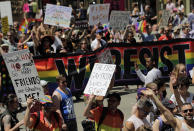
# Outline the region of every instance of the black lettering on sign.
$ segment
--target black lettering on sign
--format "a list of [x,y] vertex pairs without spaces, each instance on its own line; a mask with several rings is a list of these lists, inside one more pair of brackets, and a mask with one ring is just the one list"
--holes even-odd
[[167,66],[168,70],[166,71],[165,72],[163,66],[160,70],[164,73],[162,74],[167,75],[171,72],[172,72],[173,68],[173,64],[170,60],[165,57],[165,53],[166,51],[167,55],[172,55],[172,50],[169,46],[165,46],[161,48],[160,54],[161,62]]
[[131,77],[131,67],[135,66],[134,65],[134,62],[131,61],[131,56],[133,55],[137,55],[137,50],[135,49],[128,49],[124,50],[124,76],[122,76],[126,79]]
[[75,87],[76,89],[80,89],[82,88],[85,77],[86,67],[86,57],[82,57],[81,59],[80,57],[79,70],[79,74],[77,71],[77,67],[76,67],[74,59],[69,59],[68,62],[68,75],[70,78],[71,79],[73,78],[75,83]]
[[111,49],[110,52],[111,50],[111,54],[114,59],[115,57],[115,62],[114,62],[116,65],[115,77],[116,81],[117,79],[121,79],[121,69],[120,64],[121,66],[121,61],[122,57],[121,59],[121,54],[119,50]]
[[146,48],[142,48],[139,53],[139,59],[142,65],[144,65],[144,67],[146,67],[146,63],[145,56],[146,55],[150,57],[152,57],[152,55],[150,49]]
[[173,48],[173,50],[177,50],[178,52],[178,57],[179,63],[187,64],[185,62],[185,51],[186,49],[190,49],[189,44],[181,44],[183,45],[179,44],[178,45],[174,45]]

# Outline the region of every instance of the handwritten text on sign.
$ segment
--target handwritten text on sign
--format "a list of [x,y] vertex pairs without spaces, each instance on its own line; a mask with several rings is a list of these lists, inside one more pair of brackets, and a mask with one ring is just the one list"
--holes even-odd
[[72,8],[63,6],[60,6],[49,4],[46,5],[46,9],[44,23],[45,24],[64,27],[69,27],[70,23],[71,16],[72,10]]
[[171,15],[170,11],[168,10],[163,10],[163,12],[160,25],[161,27],[166,26],[168,25],[168,21]]
[[130,12],[128,11],[113,11],[111,12],[110,21],[110,27],[112,27],[112,29],[119,30],[124,30],[124,29],[129,23],[130,16]]
[[94,67],[91,74],[88,82],[86,87],[84,91],[85,94],[93,94],[99,96],[105,96],[108,88],[110,84],[111,80],[113,76],[114,70],[115,72],[116,65],[112,64],[105,64],[99,63],[95,63]]
[[29,54],[29,50],[20,50],[22,51],[18,51],[11,53],[3,54],[3,57],[7,67],[9,73],[15,90],[17,96],[20,102],[24,103],[29,96],[36,98],[34,99],[39,99],[44,97],[43,89],[42,88],[40,84],[40,79],[38,75],[37,71],[35,67],[34,62],[30,53]]
[[96,5],[91,5],[89,6],[90,10],[89,15],[89,25],[94,25],[100,22],[102,24],[106,24],[108,23],[109,13],[110,4],[94,4]]

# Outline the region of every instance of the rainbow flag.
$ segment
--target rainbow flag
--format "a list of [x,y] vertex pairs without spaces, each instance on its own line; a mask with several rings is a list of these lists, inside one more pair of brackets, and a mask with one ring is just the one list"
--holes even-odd
[[147,24],[146,20],[144,20],[141,25],[141,32],[146,32],[146,24]]
[[23,21],[21,23],[19,27],[19,31],[25,34],[27,34],[29,30],[28,31],[28,26],[31,24],[35,23],[36,20],[34,19],[23,19]]

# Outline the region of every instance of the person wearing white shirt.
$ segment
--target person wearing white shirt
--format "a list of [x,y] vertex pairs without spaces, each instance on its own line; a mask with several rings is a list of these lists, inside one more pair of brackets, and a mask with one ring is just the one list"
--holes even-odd
[[147,75],[144,75],[141,71],[136,63],[135,63],[134,67],[135,65],[135,70],[137,74],[137,75],[144,84],[145,86],[149,83],[154,81],[155,80],[159,78],[161,78],[162,74],[160,70],[155,67],[155,63],[153,58],[151,57],[147,57],[146,60],[146,66],[148,70],[148,71]]

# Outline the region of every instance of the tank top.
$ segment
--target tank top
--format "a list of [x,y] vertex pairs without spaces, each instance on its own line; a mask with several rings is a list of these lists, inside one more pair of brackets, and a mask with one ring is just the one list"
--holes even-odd
[[139,127],[140,127],[144,125],[147,127],[151,127],[151,126],[147,120],[146,119],[145,117],[143,120],[142,120],[137,117],[134,115],[133,115],[126,121],[132,122],[134,125],[136,131]]
[[189,129],[184,121],[181,122],[182,124],[180,131],[194,131],[194,129],[191,130]]
[[171,125],[164,123],[161,117],[158,117],[159,123],[159,131],[174,131],[174,129]]
[[66,89],[68,93],[69,94],[67,94],[63,92],[58,89],[55,90],[60,93],[62,99],[60,105],[60,109],[64,120],[66,121],[71,120],[76,118],[74,110],[73,102],[72,97],[72,95],[69,89],[67,87]]
[[[11,113],[7,110],[5,110],[2,114],[0,118],[1,131],[4,131],[4,125],[2,123],[3,118],[7,115],[10,115],[11,117],[11,122],[10,120],[11,126],[12,129],[19,121],[16,116],[16,113]],[[19,129],[18,129],[15,131],[19,131]]]

